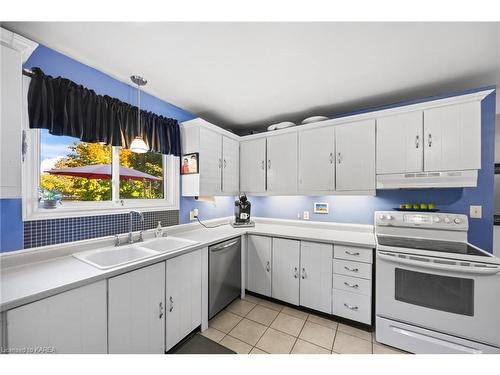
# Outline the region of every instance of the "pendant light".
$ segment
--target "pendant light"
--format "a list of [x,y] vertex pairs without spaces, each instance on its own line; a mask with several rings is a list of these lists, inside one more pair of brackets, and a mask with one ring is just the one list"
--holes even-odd
[[[142,137],[138,136],[137,135],[130,145],[130,151],[137,153],[145,153],[149,151],[149,149]],[[140,97],[141,87],[147,84],[147,80],[142,77],[137,75],[134,75],[129,78],[137,85],[138,93],[138,106],[137,125],[140,129]]]

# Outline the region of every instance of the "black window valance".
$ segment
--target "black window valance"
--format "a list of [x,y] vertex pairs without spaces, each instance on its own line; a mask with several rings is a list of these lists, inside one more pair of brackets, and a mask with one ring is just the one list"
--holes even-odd
[[106,95],[98,95],[92,90],[79,85],[68,79],[59,77],[55,78],[44,74],[41,69],[34,67],[28,94],[28,102],[29,124],[30,128],[39,128],[48,129],[51,134],[75,137],[85,142],[101,142],[115,146],[120,146],[128,148],[135,137],[140,136],[146,143],[152,151],[180,156],[180,132],[179,125],[176,119],[168,118],[149,112],[141,110],[140,119],[140,124],[137,123],[137,107]]

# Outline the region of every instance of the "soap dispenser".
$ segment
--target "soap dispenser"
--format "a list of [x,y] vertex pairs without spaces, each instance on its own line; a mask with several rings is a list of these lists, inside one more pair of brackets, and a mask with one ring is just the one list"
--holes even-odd
[[158,221],[158,223],[157,227],[155,231],[155,237],[162,237],[163,235],[163,231],[161,223],[161,221]]

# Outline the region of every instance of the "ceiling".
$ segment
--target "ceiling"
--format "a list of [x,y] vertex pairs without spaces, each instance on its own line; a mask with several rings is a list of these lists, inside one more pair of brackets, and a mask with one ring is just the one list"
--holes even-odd
[[[2,25],[7,28],[85,63],[126,82],[131,74],[141,74],[148,79],[148,92],[223,127],[244,131],[287,120],[298,122],[311,115],[334,115],[367,107],[446,92],[500,83],[500,23],[167,23],[136,23],[132,22],[114,23],[9,22]],[[500,95],[497,96],[497,111],[500,111]]]

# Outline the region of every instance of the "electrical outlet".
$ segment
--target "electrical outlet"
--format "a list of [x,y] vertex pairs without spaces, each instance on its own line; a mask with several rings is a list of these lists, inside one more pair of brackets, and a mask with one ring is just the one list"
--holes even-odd
[[309,211],[304,211],[303,214],[303,219],[305,220],[309,220]]
[[473,218],[482,218],[482,206],[480,205],[471,205],[470,208],[470,217]]
[[190,221],[195,220],[198,215],[198,209],[196,208],[192,210],[190,210]]

